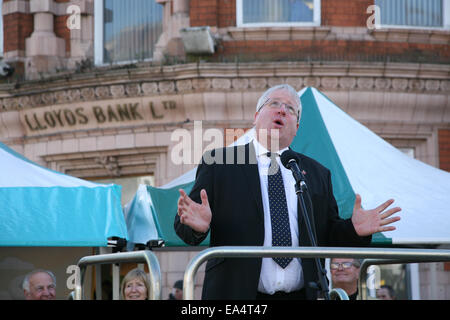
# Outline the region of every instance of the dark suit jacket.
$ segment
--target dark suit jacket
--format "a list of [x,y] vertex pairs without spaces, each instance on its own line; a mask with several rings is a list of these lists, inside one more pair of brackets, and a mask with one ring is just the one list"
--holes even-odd
[[[189,197],[201,204],[200,191],[203,187],[206,191],[212,212],[210,246],[262,246],[264,242],[264,216],[258,169],[253,143],[247,145],[214,150],[205,154],[197,170],[196,180]],[[302,170],[306,171],[306,180],[313,205],[314,219],[310,221],[315,225],[318,246],[356,246],[369,245],[372,236],[362,238],[357,235],[350,220],[343,220],[338,215],[338,208],[332,190],[330,171],[314,160],[301,154],[297,153]],[[208,261],[205,270],[205,276],[202,295],[202,299],[255,299],[260,275],[262,258],[216,258]],[[307,299],[317,298],[317,290],[312,288],[307,284],[318,280],[317,269],[313,259],[302,259],[302,263]],[[199,235],[189,227],[181,223],[177,214],[174,225],[176,233],[187,244],[198,245],[208,234]],[[311,246],[302,217],[300,204],[298,204],[300,246]],[[311,213],[309,202],[305,200],[309,213]],[[241,158],[245,153],[245,161]]]

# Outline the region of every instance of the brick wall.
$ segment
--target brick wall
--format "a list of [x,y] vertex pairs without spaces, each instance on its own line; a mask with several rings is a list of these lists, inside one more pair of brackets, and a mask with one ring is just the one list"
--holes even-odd
[[[63,38],[65,40],[66,48],[66,52],[70,52],[70,31],[67,27],[67,21],[68,15],[65,15],[61,16],[55,16],[54,19],[54,31],[57,37]],[[71,1],[69,0],[54,0],[54,2],[59,3],[67,3]]]
[[[331,25],[336,26],[365,26],[367,20],[370,15],[366,13],[367,7],[374,4],[374,0],[355,0],[349,1],[321,0],[321,17],[322,25],[327,26]],[[204,25],[223,27],[236,26],[236,0],[224,0],[220,1],[214,0],[190,0],[190,16],[191,26],[206,26]]]
[[[448,129],[440,129],[442,130],[438,130],[438,134],[439,156],[439,161],[440,169],[450,172],[450,130]],[[444,271],[450,271],[450,262],[445,262],[444,265]]]
[[68,15],[63,15],[65,16],[54,16],[54,31],[56,36],[64,39],[65,41],[65,49],[68,54],[70,51],[70,31],[67,27],[67,23]]
[[190,0],[190,16],[191,26],[217,26],[218,24],[219,0]]
[[358,26],[362,27],[366,26],[366,22],[370,14],[365,14],[369,6],[374,4],[374,0],[359,0],[345,1],[327,0],[321,0],[321,24],[324,26]]
[[[34,25],[33,14],[29,13],[22,13],[17,12],[9,14],[3,16],[4,51],[5,52],[19,50],[25,50],[25,41],[32,33],[34,29]],[[66,52],[70,52],[70,31],[67,27],[66,23],[68,15],[54,16],[54,31],[57,37],[65,38],[66,46]],[[54,0],[55,2],[60,3],[70,2],[70,0]],[[5,0],[2,2],[7,2],[12,0]]]
[[[251,40],[225,41],[218,46],[216,54],[210,58],[210,61],[226,62],[231,61],[253,61],[282,60],[286,61],[295,60],[335,60],[346,61],[419,62],[450,63],[450,46],[441,44],[419,43],[412,41],[399,40],[398,42],[388,41],[373,41],[349,39],[350,40],[308,40],[294,41],[290,40],[280,41]],[[366,13],[368,7],[374,4],[374,0],[355,0],[349,1],[321,0],[321,26],[365,28],[370,14]],[[236,0],[211,1],[207,0],[190,0],[190,20],[191,26],[208,26],[223,28],[236,26]]]
[[450,130],[448,129],[442,129],[438,131],[439,156],[440,169],[444,170],[450,172]]
[[290,40],[280,41],[275,40],[271,41],[259,40],[253,41],[231,41],[223,42],[214,57],[224,59],[224,57],[239,57],[240,61],[254,60],[307,60],[311,59],[318,60],[370,61],[413,62],[420,62],[431,61],[437,63],[450,62],[450,49],[448,45],[395,42],[366,41],[344,40],[300,40],[294,41]]
[[30,36],[33,31],[34,27],[33,16],[32,14],[18,13],[13,13],[3,16],[3,23],[4,45],[4,52],[19,50],[25,50],[25,39]]

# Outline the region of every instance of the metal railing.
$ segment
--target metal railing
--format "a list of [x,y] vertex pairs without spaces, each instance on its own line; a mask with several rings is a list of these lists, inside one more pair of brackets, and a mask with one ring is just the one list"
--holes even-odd
[[[420,260],[416,259],[407,259],[409,258],[403,259],[366,259],[362,261],[360,268],[358,289],[360,293],[362,301],[368,298],[367,292],[368,290],[367,281],[361,281],[367,278],[368,274],[368,270],[370,266],[377,265],[400,264],[416,263],[420,262],[423,263],[432,262],[445,261],[449,259],[438,260],[434,259],[428,259],[422,256]],[[434,249],[426,249],[429,250],[436,250]]]
[[[407,249],[385,248],[355,248],[321,247],[267,247],[249,246],[245,247],[237,246],[224,246],[220,247],[212,247],[202,251],[192,258],[186,269],[184,277],[183,300],[194,300],[194,278],[200,266],[209,259],[216,258],[245,258],[276,257],[315,258],[331,258],[335,257],[365,259],[385,259],[381,261],[400,263],[405,261],[414,262],[450,261],[450,250],[432,249]],[[345,301],[345,296],[341,295],[341,291],[337,290],[329,294],[334,298],[338,297]],[[364,266],[364,273],[368,269]]]
[[159,261],[154,253],[148,250],[141,250],[143,251],[124,252],[87,256],[80,259],[77,266],[80,268],[80,285],[75,288],[75,294],[74,296],[75,300],[81,300],[84,298],[83,285],[87,266],[94,265],[105,264],[128,263],[146,263],[149,270],[150,287],[148,300],[160,300],[162,291],[161,282],[161,274]]

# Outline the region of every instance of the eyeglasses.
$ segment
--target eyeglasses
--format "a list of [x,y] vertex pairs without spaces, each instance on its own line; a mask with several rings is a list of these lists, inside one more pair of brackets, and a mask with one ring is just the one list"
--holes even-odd
[[275,109],[279,109],[284,105],[288,113],[294,116],[297,116],[298,118],[298,113],[299,111],[293,106],[289,104],[287,104],[278,100],[269,98],[261,107],[259,110],[266,105],[271,108]]
[[330,266],[331,270],[338,270],[341,265],[343,269],[348,269],[354,265],[353,262],[346,262],[340,263],[332,262],[334,263],[330,263]]

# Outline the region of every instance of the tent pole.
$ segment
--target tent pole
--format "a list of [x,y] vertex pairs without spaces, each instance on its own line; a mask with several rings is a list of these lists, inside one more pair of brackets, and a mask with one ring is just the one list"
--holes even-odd
[[113,285],[113,300],[119,300],[120,298],[120,265],[115,263],[113,264],[112,265]]

